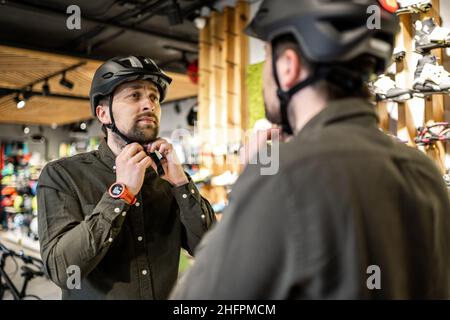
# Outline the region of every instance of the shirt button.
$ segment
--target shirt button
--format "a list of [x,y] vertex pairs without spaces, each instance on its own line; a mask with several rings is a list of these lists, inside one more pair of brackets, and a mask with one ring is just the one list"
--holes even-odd
[[115,208],[114,211],[115,213],[119,213],[120,212],[120,208]]
[[122,212],[122,216],[125,217],[126,216],[126,212],[124,212],[126,211]]
[[142,270],[142,274],[145,275],[147,274],[147,270]]
[[205,219],[205,215],[203,213],[201,216],[202,219]]
[[110,237],[108,240],[111,244],[113,242],[113,238]]
[[114,170],[116,170],[116,166],[114,164],[113,169]]
[[187,198],[187,194],[183,194],[182,196],[185,200]]
[[135,204],[136,207],[139,207],[140,205],[139,201],[138,203],[137,201]]
[[195,190],[193,188],[191,191],[192,194],[195,194]]
[[139,242],[143,240],[143,238],[144,237],[140,236],[137,238]]

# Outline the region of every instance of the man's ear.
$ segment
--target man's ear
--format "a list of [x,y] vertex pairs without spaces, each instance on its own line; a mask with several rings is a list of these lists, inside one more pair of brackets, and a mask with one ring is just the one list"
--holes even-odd
[[98,119],[99,119],[101,123],[106,125],[111,123],[111,121],[109,111],[109,107],[99,104],[101,105],[97,105],[96,110],[96,115]]
[[303,70],[300,58],[297,54],[293,49],[286,49],[283,53],[278,59],[276,65],[277,63],[277,70],[279,78],[280,85],[284,91],[288,90],[298,83],[301,79],[300,78],[300,72]]

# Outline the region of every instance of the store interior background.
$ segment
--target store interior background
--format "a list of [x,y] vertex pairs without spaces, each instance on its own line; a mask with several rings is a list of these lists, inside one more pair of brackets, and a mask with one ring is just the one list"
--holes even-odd
[[[263,42],[246,36],[240,31],[257,9],[260,1],[220,0],[216,1],[182,0],[181,8],[196,4],[201,8],[209,2],[212,10],[205,18],[207,27],[194,31],[196,44],[179,44],[186,49],[189,64],[198,60],[198,82],[194,83],[187,73],[185,62],[180,52],[160,42],[142,41],[141,35],[128,31],[130,38],[137,37],[136,48],[125,46],[119,48],[117,54],[123,54],[127,50],[152,55],[150,42],[160,47],[155,51],[157,63],[172,60],[176,62],[166,68],[183,84],[176,91],[182,95],[171,98],[162,105],[160,136],[169,138],[175,129],[187,129],[195,139],[196,146],[201,146],[202,162],[186,166],[186,170],[194,176],[200,191],[213,205],[219,219],[227,204],[227,197],[241,170],[236,152],[243,142],[242,130],[251,130],[266,123],[260,121],[264,116],[261,94],[261,64],[264,60],[265,52]],[[2,166],[2,179],[1,188],[19,185],[18,181],[11,181],[7,176],[16,176],[35,188],[39,171],[48,161],[95,149],[103,135],[98,121],[89,116],[89,103],[85,88],[91,84],[85,78],[82,84],[75,82],[75,86],[80,85],[84,88],[84,101],[74,103],[73,112],[79,116],[76,121],[55,125],[50,120],[45,124],[32,121],[15,121],[16,108],[11,106],[15,94],[4,95],[0,85],[0,141],[3,146],[9,145],[19,156],[29,155],[24,166],[34,166],[23,175],[24,167],[7,170]],[[2,193],[0,242],[38,257],[39,246],[35,232],[36,204],[32,202],[33,190],[29,199],[14,200],[8,192]],[[425,122],[423,101],[416,100],[404,107],[408,124],[400,124],[398,106],[393,104],[384,129],[407,140],[404,129],[408,126],[416,128]],[[8,59],[15,48],[26,57],[28,51],[39,52],[38,45],[23,47],[13,43],[19,40],[10,35],[0,35],[0,77],[13,67]],[[423,150],[448,171],[450,167],[450,150],[443,141],[432,150]],[[32,289],[46,299],[59,299],[59,290],[46,279],[36,279]],[[450,28],[450,1],[432,0],[440,8],[441,26]],[[443,100],[443,118],[435,121],[448,121],[450,117],[450,96],[440,96]],[[211,135],[211,128],[240,131],[235,136]],[[182,251],[180,268],[182,274],[193,261],[186,253]],[[112,46],[97,50],[98,58],[116,55]],[[450,49],[442,50],[442,65],[450,71]],[[184,33],[183,26],[166,27],[175,35]],[[51,90],[58,90],[59,75],[49,82]],[[3,7],[0,3],[0,28],[6,27],[7,19],[1,19]],[[60,98],[53,104],[48,96],[50,107],[62,107]],[[59,59],[76,59],[72,56],[53,53]],[[41,98],[33,96],[21,112],[29,110],[32,100]],[[91,57],[77,57],[81,61],[100,61]],[[155,23],[167,18],[160,14],[155,16]],[[225,155],[233,160],[228,164],[223,163]],[[194,23],[185,21],[189,28],[195,28]],[[76,79],[67,71],[67,80]],[[414,69],[414,62],[410,62],[410,70]],[[16,1],[21,5],[29,1]],[[17,187],[15,195],[21,195]],[[5,98],[11,103],[4,105]],[[162,1],[148,1],[155,4]],[[438,148],[441,154],[434,153]],[[17,37],[25,35],[18,32]],[[63,93],[72,94],[64,89]],[[130,1],[138,4],[142,1]],[[48,52],[50,48],[41,48]],[[36,87],[42,87],[42,81]],[[7,90],[16,89],[10,86]]]
[[[88,93],[93,73],[102,61],[114,56],[132,54],[152,57],[174,79],[162,108],[160,136],[170,139],[174,130],[181,129],[190,134],[187,143],[192,145],[191,158],[187,160],[180,144],[175,145],[178,155],[186,162],[185,169],[193,178],[202,194],[209,199],[219,219],[228,202],[227,197],[241,169],[236,150],[241,146],[242,132],[231,142],[224,139],[227,129],[247,130],[249,118],[253,122],[264,117],[261,100],[251,113],[248,108],[246,73],[251,62],[260,63],[264,58],[262,44],[249,38],[241,32],[258,3],[238,0],[103,1],[105,9],[98,3],[79,1],[82,16],[89,11],[87,20],[81,20],[83,30],[66,30],[65,23],[68,14],[62,10],[72,2],[50,0],[39,3],[33,0],[0,2],[0,28],[5,31],[0,36],[0,122],[1,163],[0,242],[10,248],[39,258],[36,189],[40,171],[49,161],[96,149],[103,136],[99,122],[91,117]],[[108,20],[106,27],[83,48],[83,32],[96,30],[100,17],[92,18],[89,13],[105,11],[106,3],[113,4],[112,16],[125,11],[133,12],[133,8],[144,8],[148,12],[131,18],[130,23],[120,22],[118,27]],[[60,290],[47,279],[39,278],[31,281],[30,292],[44,299],[60,299]],[[13,281],[20,285],[22,280],[17,268],[22,266],[20,261],[6,263],[6,271],[13,275]],[[180,275],[187,269],[193,259],[182,249],[180,263]],[[175,2],[180,6],[182,19],[177,18],[172,9]],[[59,82],[63,78],[73,83],[73,88],[66,87]],[[230,165],[225,159],[228,153],[232,160]],[[258,82],[257,95],[261,95],[261,86]],[[141,18],[146,18],[142,24],[134,24]],[[19,100],[25,101],[25,106],[19,108]],[[218,137],[211,137],[211,127]],[[67,46],[71,41],[78,45],[73,47]],[[44,85],[49,85],[49,92],[45,93]],[[227,118],[227,114],[235,114],[235,118]],[[216,128],[224,129],[217,134]],[[199,145],[208,146],[200,150]]]
[[[86,141],[91,138],[98,138],[103,136],[101,129],[100,123],[94,119],[87,119],[87,120],[67,125],[55,127],[48,126],[13,124],[0,124],[0,139],[2,142],[27,141],[29,144],[29,151],[32,153],[38,153],[47,160],[59,159],[59,148],[62,143],[71,143],[75,141]],[[161,119],[160,130],[161,136],[170,137],[173,130],[182,128],[190,130],[187,120],[189,114],[196,105],[196,98],[189,98],[178,102],[172,102],[164,104],[163,115]],[[38,139],[41,135],[47,139],[47,152],[45,144]],[[80,127],[83,122],[87,125],[86,130],[82,132]]]

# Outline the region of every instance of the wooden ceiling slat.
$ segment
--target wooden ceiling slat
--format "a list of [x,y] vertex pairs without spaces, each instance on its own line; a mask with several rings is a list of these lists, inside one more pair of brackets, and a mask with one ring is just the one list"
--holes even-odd
[[[74,83],[74,88],[71,90],[64,87],[59,84],[61,76],[52,77],[48,82],[52,93],[65,95],[88,96],[93,75],[102,62],[93,60],[82,59],[54,54],[4,46],[0,46],[0,87],[12,89],[20,89],[32,82],[81,62],[87,62],[83,66],[67,72],[66,78]],[[23,109],[17,109],[13,94],[0,98],[0,123],[36,124],[49,125],[55,123],[60,125],[83,120],[90,118],[90,109],[88,101],[50,97],[36,96],[31,98]],[[186,75],[169,73],[168,75],[173,78],[166,101],[176,100],[197,95],[198,87],[190,81]],[[42,82],[33,87],[33,91],[42,92]]]

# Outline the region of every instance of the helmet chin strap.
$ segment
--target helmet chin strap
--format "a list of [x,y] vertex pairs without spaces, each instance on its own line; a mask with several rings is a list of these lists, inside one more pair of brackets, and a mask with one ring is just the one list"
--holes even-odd
[[112,110],[113,100],[113,95],[110,95],[109,100],[109,111],[111,122],[110,124],[106,125],[106,127],[110,129],[110,130],[121,138],[127,145],[134,142],[125,135],[121,132],[120,132],[115,123]]
[[339,65],[319,65],[311,76],[298,83],[287,91],[282,91],[276,68],[276,59],[274,46],[272,46],[272,66],[273,74],[277,87],[277,94],[280,104],[281,120],[281,124],[283,132],[289,135],[293,135],[293,130],[288,118],[288,109],[290,101],[295,93],[321,80],[325,80],[349,92],[352,92],[360,90],[367,79],[364,73],[352,70],[347,67]]
[[[109,110],[111,122],[110,124],[106,125],[106,127],[112,130],[112,132],[119,136],[126,144],[127,145],[134,142],[121,132],[118,129],[115,123],[112,110],[113,99],[113,95],[112,94],[109,98]],[[163,176],[165,173],[164,169],[158,156],[155,152],[153,152],[148,154],[156,165],[157,168],[156,171],[159,176]]]
[[314,74],[303,81],[298,83],[287,91],[282,90],[276,68],[276,62],[275,47],[276,46],[272,45],[272,68],[273,74],[277,87],[277,94],[280,104],[281,120],[281,124],[283,132],[288,135],[293,135],[293,130],[288,118],[288,109],[290,101],[294,94],[308,86],[322,79],[326,78],[327,73],[320,71],[320,70]]

